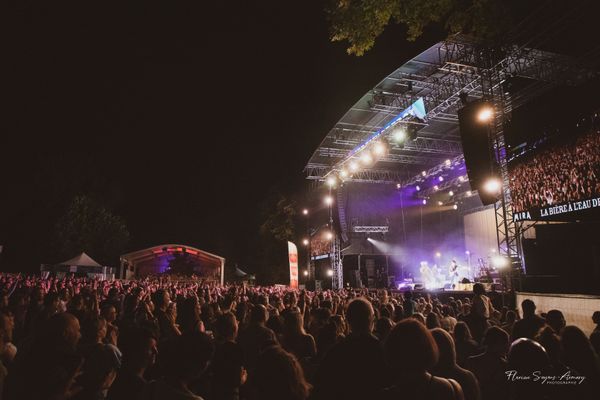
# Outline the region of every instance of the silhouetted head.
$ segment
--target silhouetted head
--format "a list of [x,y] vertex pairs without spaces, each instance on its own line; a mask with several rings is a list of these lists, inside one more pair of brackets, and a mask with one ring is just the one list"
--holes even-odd
[[251,322],[260,324],[264,324],[267,320],[269,315],[265,306],[261,304],[258,304],[253,307],[250,318]]
[[308,398],[310,389],[310,385],[306,382],[302,368],[295,357],[278,346],[271,346],[262,352],[259,357],[252,379],[257,390],[258,398],[266,400],[277,400],[281,399],[298,400],[304,400]]
[[351,301],[348,306],[346,313],[347,320],[351,331],[354,333],[370,333],[373,327],[374,313],[371,303],[363,298],[358,298]]
[[450,334],[444,330],[440,328],[436,328],[430,331],[437,345],[439,352],[439,356],[438,361],[436,365],[436,369],[445,370],[450,369],[455,367],[456,363],[456,353],[454,341]]
[[546,322],[556,333],[560,333],[562,329],[566,326],[566,322],[563,313],[558,310],[554,309],[549,311],[546,315]]
[[485,289],[482,283],[475,283],[473,286],[473,293],[476,295],[484,295],[485,293]]
[[536,307],[535,303],[531,300],[530,299],[526,299],[522,301],[521,305],[523,312],[524,316],[531,316],[535,314]]
[[397,373],[402,373],[407,371],[422,372],[430,369],[438,362],[438,347],[429,330],[421,323],[413,319],[406,319],[399,322],[391,331],[385,343],[385,354],[387,362],[392,369]]
[[460,321],[455,325],[454,332],[454,336],[456,341],[461,342],[472,339],[472,336],[470,330],[468,326],[465,322],[461,321]]
[[214,352],[214,346],[211,339],[205,333],[191,332],[178,337],[170,342],[166,342],[164,348],[160,348],[159,359],[164,368],[163,372],[166,377],[186,382],[191,382],[199,378],[206,369],[209,361],[212,357]]
[[238,324],[236,318],[232,312],[225,312],[217,317],[214,326],[214,331],[215,335],[218,340],[233,340],[237,337],[238,329]]
[[487,352],[497,353],[503,355],[508,351],[509,341],[509,336],[507,332],[500,328],[495,326],[492,326],[486,330],[483,339],[483,344],[486,348]]
[[526,338],[521,338],[514,341],[510,347],[508,357],[509,369],[518,371],[518,375],[531,375],[535,371],[543,371],[550,365],[550,361],[545,349],[536,341]]

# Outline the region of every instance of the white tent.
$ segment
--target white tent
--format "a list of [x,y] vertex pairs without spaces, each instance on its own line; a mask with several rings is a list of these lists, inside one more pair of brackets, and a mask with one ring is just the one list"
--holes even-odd
[[73,258],[63,262],[57,263],[57,265],[79,266],[86,267],[103,267],[84,252],[83,252],[77,256]]

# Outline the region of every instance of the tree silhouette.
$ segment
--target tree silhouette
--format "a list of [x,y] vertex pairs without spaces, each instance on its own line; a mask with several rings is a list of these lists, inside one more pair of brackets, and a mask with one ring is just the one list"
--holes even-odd
[[59,248],[63,257],[70,257],[83,251],[87,252],[93,257],[104,263],[116,262],[117,258],[128,243],[130,237],[129,232],[123,220],[90,198],[84,195],[78,195],[71,202],[66,211],[58,221],[55,230]]

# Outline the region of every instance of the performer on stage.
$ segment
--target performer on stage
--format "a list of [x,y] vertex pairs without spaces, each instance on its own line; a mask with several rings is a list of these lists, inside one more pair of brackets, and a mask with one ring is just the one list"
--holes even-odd
[[449,268],[449,272],[450,282],[452,285],[453,290],[456,286],[457,281],[458,282],[459,273],[458,271],[459,267],[455,259],[452,259],[451,264]]

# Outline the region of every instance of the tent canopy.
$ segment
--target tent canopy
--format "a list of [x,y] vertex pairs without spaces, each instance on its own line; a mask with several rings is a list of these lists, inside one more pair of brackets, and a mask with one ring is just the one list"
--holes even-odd
[[82,266],[87,267],[103,267],[84,252],[82,253],[73,258],[63,262],[57,263],[57,265]]

